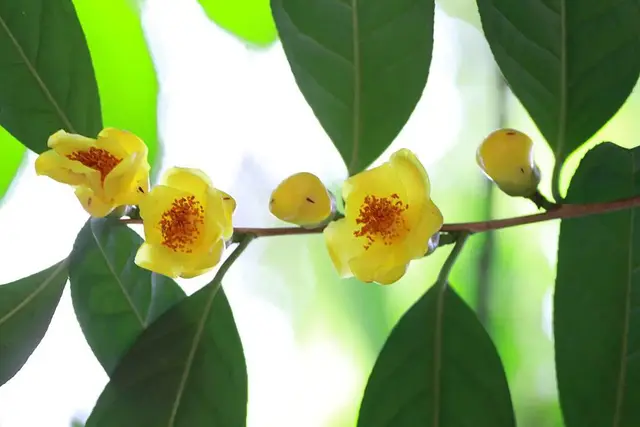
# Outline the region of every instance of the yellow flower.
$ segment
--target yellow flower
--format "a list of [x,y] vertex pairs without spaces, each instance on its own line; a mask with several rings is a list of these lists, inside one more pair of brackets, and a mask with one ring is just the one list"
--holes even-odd
[[429,250],[429,241],[440,229],[443,223],[442,213],[430,198],[430,182],[425,169],[412,152],[406,149],[401,149],[392,155],[387,163],[349,178],[344,184],[343,195],[346,205],[345,218],[332,223],[325,229],[324,234],[330,256],[341,278],[353,276],[362,281],[390,284],[398,280],[403,276],[410,261],[425,256]]
[[148,150],[143,141],[130,132],[111,128],[107,128],[100,132],[96,140],[75,134],[70,134],[61,129],[48,138],[48,145],[51,149],[39,155],[35,163],[36,174],[48,176],[59,182],[75,186],[75,193],[85,210],[94,217],[103,217],[110,213],[116,206],[137,204],[149,189],[149,166],[147,158]]
[[140,212],[144,225],[145,241],[136,254],[135,263],[141,267],[173,278],[180,277],[191,278],[202,274],[213,268],[220,260],[225,247],[225,241],[231,238],[233,233],[232,216],[236,206],[235,200],[227,194],[213,187],[209,177],[198,169],[180,168],[169,169],[163,176],[160,181],[139,204]]
[[502,191],[511,196],[518,197],[528,197],[535,193],[541,178],[539,169],[533,159],[533,142],[530,137],[523,133],[513,129],[500,129],[493,132],[481,143],[476,155],[477,162],[487,177],[494,181]]
[[272,193],[269,206],[270,212],[280,220],[296,224],[305,227],[311,227],[319,225],[330,217],[334,211],[335,205],[330,194],[319,178],[310,173],[302,172],[293,175],[284,180]]

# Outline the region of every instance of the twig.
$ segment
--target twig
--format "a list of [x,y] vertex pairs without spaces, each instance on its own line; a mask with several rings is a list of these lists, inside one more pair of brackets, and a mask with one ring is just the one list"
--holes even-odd
[[[540,213],[502,219],[474,222],[444,224],[440,231],[444,232],[458,232],[477,233],[552,220],[557,219],[565,219],[607,213],[640,206],[640,196],[608,202],[585,204],[565,204],[556,209]],[[314,234],[321,233],[325,227],[310,229],[295,227],[265,228],[248,228],[241,227],[233,229],[236,234],[251,234],[257,237],[269,237]],[[141,224],[143,220],[135,219],[120,219],[121,223],[128,224]]]

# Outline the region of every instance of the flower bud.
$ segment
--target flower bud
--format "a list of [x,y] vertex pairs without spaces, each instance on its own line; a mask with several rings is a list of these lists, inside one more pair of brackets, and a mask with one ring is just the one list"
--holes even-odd
[[478,149],[476,157],[477,162],[487,177],[494,181],[499,188],[508,195],[516,197],[528,197],[536,192],[540,179],[540,171],[533,159],[533,142],[528,135],[513,129],[499,129],[487,136]]
[[319,178],[310,173],[302,172],[293,175],[281,182],[276,189],[272,192],[269,207],[271,213],[280,220],[288,222],[304,227],[313,228],[332,218],[335,212],[335,200],[332,194],[328,191]]

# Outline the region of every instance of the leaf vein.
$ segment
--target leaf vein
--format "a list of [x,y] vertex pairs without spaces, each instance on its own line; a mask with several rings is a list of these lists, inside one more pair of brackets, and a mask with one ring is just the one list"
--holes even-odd
[[95,242],[109,270],[115,279],[121,290],[125,299],[130,306],[136,318],[139,322],[143,329],[145,328],[145,323],[141,315],[138,311],[133,302],[119,276],[116,272],[97,236],[94,231],[93,224],[90,224],[90,229]]
[[0,25],[7,35],[19,55],[45,96],[52,106],[58,115],[60,119],[70,132],[77,133],[64,112],[60,107],[31,62],[26,55],[22,47],[9,28],[4,19],[0,15]]
[[1,325],[10,318],[16,313],[25,307],[51,283],[52,283],[54,278],[56,278],[59,272],[66,267],[68,263],[68,259],[64,260],[46,280],[27,297],[1,318],[0,319],[0,325]]

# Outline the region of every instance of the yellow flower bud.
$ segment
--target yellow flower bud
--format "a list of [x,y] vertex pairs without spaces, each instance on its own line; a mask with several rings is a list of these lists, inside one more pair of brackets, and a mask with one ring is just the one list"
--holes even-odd
[[40,154],[35,163],[36,173],[75,187],[75,193],[85,210],[94,217],[105,217],[117,206],[138,204],[149,190],[149,166],[147,158],[148,150],[144,142],[132,133],[112,128],[107,128],[100,132],[96,140],[79,135],[71,134],[61,130],[50,136],[47,144],[51,149]]
[[174,278],[178,277],[189,278],[201,275],[212,269],[220,260],[225,248],[225,241],[231,238],[233,233],[232,216],[236,206],[235,200],[225,192],[214,188],[208,176],[198,169],[182,168],[175,167],[165,172],[160,181],[140,203],[140,214],[144,223],[145,241],[136,253],[135,262],[140,267]]
[[476,159],[478,164],[486,175],[497,184],[502,191],[511,196],[529,197],[536,192],[540,179],[540,171],[534,161],[533,154],[533,142],[529,136],[519,131],[512,129],[500,129],[491,133],[481,144],[477,152]]
[[331,194],[317,176],[306,172],[302,172],[293,175],[282,181],[272,193],[269,206],[270,212],[276,217],[281,220],[305,227],[313,227],[319,225],[331,217],[335,211],[335,202]]

